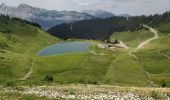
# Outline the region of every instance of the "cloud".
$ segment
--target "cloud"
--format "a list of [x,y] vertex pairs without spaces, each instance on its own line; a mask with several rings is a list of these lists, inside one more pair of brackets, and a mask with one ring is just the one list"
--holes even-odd
[[141,0],[114,0],[112,1],[119,2],[137,2]]
[[[104,10],[110,10],[111,12],[111,10],[116,8],[119,7],[119,6],[113,3],[107,2],[103,3],[99,3],[91,4],[89,7],[90,9],[97,10],[99,9]],[[101,9],[101,8],[102,8],[103,9]]]
[[88,6],[90,4],[88,3],[81,3],[78,5],[83,6]]

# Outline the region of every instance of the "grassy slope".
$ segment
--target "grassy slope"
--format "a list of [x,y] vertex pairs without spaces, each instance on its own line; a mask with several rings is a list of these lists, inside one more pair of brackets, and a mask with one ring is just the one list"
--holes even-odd
[[[98,49],[100,48],[93,47],[92,50],[98,54],[96,55],[89,52],[73,54],[65,55],[54,56],[44,57],[37,57],[36,62],[34,66],[34,72],[31,76],[26,82],[29,83],[40,85],[46,83],[44,80],[45,75],[50,74],[52,74],[54,78],[55,83],[61,83],[59,84],[68,83],[95,83],[95,81],[100,84],[112,84],[116,85],[137,86],[148,86],[149,84],[147,80],[147,78],[145,74],[131,57],[125,52],[123,53],[119,51],[113,51],[102,49]],[[104,55],[98,55],[100,54],[106,54]]]
[[137,64],[137,62],[129,56],[127,52],[117,52],[115,58],[116,56],[116,58],[111,65],[106,75],[106,83],[109,82],[107,83],[118,85],[135,86],[135,85],[138,86],[145,86],[149,85],[149,82],[147,81],[147,77],[145,73],[141,68],[141,66]]
[[146,71],[147,71],[151,74],[151,78],[150,79],[158,84],[161,84],[161,82],[166,82],[169,87],[170,85],[170,59],[163,54],[165,54],[169,56],[170,54],[170,35],[165,35],[167,36],[162,36],[158,39],[153,41],[149,44],[147,45],[145,49],[141,50],[137,53],[138,58],[139,56],[139,61],[140,63]]
[[[112,84],[117,85],[138,86],[148,86],[149,84],[146,73],[142,70],[140,65],[134,59],[129,56],[127,51],[113,51],[102,49],[96,48],[98,47],[94,47],[90,49],[98,54],[96,55],[89,52],[83,53],[64,55],[56,56],[42,57],[38,57],[34,66],[34,72],[31,76],[26,82],[29,83],[39,84],[43,84],[45,83],[44,79],[45,75],[50,74],[52,74],[55,80],[55,82],[60,83],[92,83],[96,81],[101,84]],[[144,40],[153,36],[154,35],[149,32],[144,30],[140,30],[140,31],[135,32],[128,37],[132,40],[134,34],[139,38],[137,39],[133,41],[129,41],[127,40],[128,44],[134,46],[138,44],[130,44],[135,42],[136,41],[144,41]],[[105,55],[98,55],[100,54],[107,54]],[[120,38],[124,34],[119,34],[121,35]],[[143,39],[140,39],[141,35]],[[137,32],[138,33],[139,32],[140,33],[136,35]],[[125,35],[128,36],[129,34]]]
[[[33,72],[27,80],[23,81],[18,81],[19,84],[34,84],[41,85],[45,84],[44,77],[48,74],[52,74],[54,78],[54,83],[97,83],[96,82],[103,84],[125,85],[128,86],[148,86],[150,85],[146,71],[150,73],[151,77],[149,79],[160,85],[162,81],[166,81],[167,85],[170,86],[169,84],[170,82],[168,78],[170,74],[169,73],[169,59],[168,59],[162,55],[157,53],[158,50],[170,56],[168,40],[169,42],[169,35],[163,35],[160,39],[153,41],[144,49],[140,51],[136,54],[139,60],[135,60],[129,56],[128,51],[119,49],[117,51],[113,51],[104,49],[100,49],[94,46],[90,49],[98,54],[93,54],[89,52],[75,53],[71,54],[45,57],[40,57],[36,56],[37,52],[48,45],[56,43],[58,40],[39,29],[29,25],[19,22],[14,22],[12,21],[8,23],[0,23],[0,30],[8,29],[11,31],[10,35],[6,33],[0,32],[0,45],[4,47],[0,52],[0,82],[5,83],[12,80],[16,81],[28,73],[29,70],[32,63],[34,63],[33,68]],[[141,42],[153,36],[149,31],[143,30],[132,32],[123,32],[118,34],[114,34],[111,38],[121,40],[126,43],[129,47],[134,48]],[[1,44],[6,44],[5,46]],[[162,46],[162,42],[164,43]]]
[[[168,86],[170,86],[170,69],[169,71],[170,65],[170,60],[167,56],[169,56],[170,56],[170,35],[168,34],[170,30],[170,28],[167,26],[170,26],[169,24],[162,24],[158,29],[161,33],[158,33],[160,34],[160,38],[152,41],[148,44],[146,45],[144,49],[139,50],[136,54],[138,60],[132,60],[136,62],[136,66],[139,66],[143,69],[144,69],[145,72],[150,74],[150,76],[147,76],[148,79],[152,81],[156,84],[160,86],[160,83],[161,85],[164,81],[167,85]],[[148,34],[152,34],[152,33],[142,30],[139,31],[132,32],[123,32],[118,34],[114,34],[110,37],[113,39],[118,39],[124,41],[128,46],[133,48],[138,46],[137,45],[141,42],[137,42],[140,40],[141,41],[147,40],[145,39],[149,38],[153,36]],[[129,62],[125,65],[128,66],[128,65],[132,67],[134,67],[135,65]],[[128,58],[126,57],[125,56],[122,62],[126,62]],[[138,70],[137,73],[139,73]],[[164,33],[161,32],[166,32]],[[164,55],[168,55],[166,56]]]
[[[29,82],[32,82],[36,84],[42,84],[45,82],[44,79],[45,75],[50,74],[52,74],[55,80],[55,82],[60,83],[89,83],[95,81],[95,80],[101,83],[110,64],[110,60],[111,62],[113,58],[111,55],[100,56],[98,55],[94,55],[88,52],[83,52],[85,53],[80,53],[64,55],[53,56],[45,57],[37,57],[36,62],[34,66],[34,72],[31,77],[30,80],[26,80]],[[111,53],[111,51],[106,51],[104,50],[100,52],[104,52]]]
[[139,31],[129,32],[122,32],[114,33],[111,37],[112,40],[117,39],[122,41],[126,43],[128,47],[137,47],[139,43],[140,44],[143,40],[144,41],[149,38],[153,37],[153,34],[148,31],[144,30],[137,30]]
[[164,35],[168,34],[169,32],[170,34],[170,23],[163,23],[159,25],[158,30]]
[[[0,25],[0,46],[1,46],[0,53],[0,83],[4,83],[8,81],[17,80],[21,77],[22,77],[27,73],[32,62],[34,58],[33,54],[34,55],[36,55],[36,52],[40,50],[44,47],[50,44],[55,43],[59,40],[49,35],[38,28],[35,27],[22,22],[17,21],[5,18],[6,17],[1,17],[0,20],[1,21]],[[2,45],[1,44],[7,44],[4,46]]]

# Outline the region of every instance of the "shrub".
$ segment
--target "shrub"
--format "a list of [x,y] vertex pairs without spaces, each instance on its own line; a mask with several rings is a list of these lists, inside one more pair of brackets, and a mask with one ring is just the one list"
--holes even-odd
[[8,81],[6,84],[6,86],[11,86],[12,87],[16,86],[15,82],[11,81]]
[[0,49],[6,49],[4,48],[8,47],[8,45],[6,41],[7,41],[6,38],[0,35]]
[[164,81],[161,85],[162,88],[163,86],[163,88],[167,86],[165,82]]
[[95,81],[92,81],[93,86],[94,85],[98,85],[98,83],[95,79]]
[[45,77],[45,81],[54,81],[54,79],[52,75],[51,74],[47,74]]
[[82,84],[87,84],[87,81],[82,79],[78,80],[78,82]]
[[1,42],[0,40],[0,49],[5,49],[5,48],[9,46],[5,43],[7,42]]
[[116,38],[114,44],[118,44],[119,43],[117,39]]
[[98,81],[94,80],[92,81],[88,81],[89,84],[98,85]]

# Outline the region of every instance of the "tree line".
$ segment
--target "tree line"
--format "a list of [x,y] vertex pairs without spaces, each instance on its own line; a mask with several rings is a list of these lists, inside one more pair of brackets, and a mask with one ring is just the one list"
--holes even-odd
[[160,27],[158,26],[162,23],[166,23],[170,22],[170,12],[166,12],[163,14],[157,14],[148,16],[142,15],[143,16],[125,17],[121,17],[115,16],[110,18],[104,19],[99,19],[99,18],[87,20],[80,21],[72,23],[66,24],[57,25],[48,30],[49,33],[60,38],[66,39],[71,38],[87,39],[100,40],[105,40],[109,38],[111,34],[115,33],[113,32],[129,31],[133,31],[138,30],[142,28],[142,24],[147,24],[153,27]]
[[27,24],[33,26],[40,28],[42,27],[38,24],[33,22],[30,22],[19,18],[13,17],[12,18],[7,15],[0,14],[0,22],[4,22],[8,23],[12,21],[14,22],[18,22]]

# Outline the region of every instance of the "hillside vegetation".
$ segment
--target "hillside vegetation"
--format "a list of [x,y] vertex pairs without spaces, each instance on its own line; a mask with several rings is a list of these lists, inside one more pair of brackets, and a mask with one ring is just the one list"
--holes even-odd
[[[163,30],[168,32],[168,27],[170,20],[169,15],[170,17],[170,12],[166,12],[162,14],[158,14],[147,16],[139,16],[125,17],[121,17],[115,16],[110,18],[102,19],[97,19],[85,20],[76,22],[69,24],[65,24],[57,25],[48,30],[48,32],[54,36],[65,39],[72,38],[86,39],[101,40],[105,40],[109,38],[114,32],[119,32],[128,31],[132,32],[138,30],[143,29],[142,24],[146,24],[150,26],[158,28],[159,27]],[[162,30],[161,32],[163,32]],[[166,23],[168,24],[165,24]]]
[[136,47],[142,42],[148,39],[149,38],[153,37],[154,36],[150,31],[146,30],[142,29],[144,30],[139,30],[131,32],[117,32],[112,35],[111,36],[110,38],[111,40],[118,39],[124,42],[129,47],[135,48]]
[[1,15],[0,18],[0,83],[3,83],[14,80],[18,80],[18,79],[26,74],[29,70],[30,66],[34,59],[34,57],[37,53],[40,50],[44,47],[51,44],[55,43],[59,40],[58,39],[51,36],[37,27],[36,28],[37,24],[32,23],[21,20],[15,18],[11,19],[8,17]]
[[[158,30],[160,30],[159,34],[159,38],[156,39],[151,41],[144,46],[144,47],[137,51],[136,51],[133,49],[139,45],[143,40],[143,42],[149,38],[154,37],[150,35],[152,34],[153,35],[150,31],[141,32],[145,30],[143,30],[132,32],[124,32],[113,34],[111,37],[111,39],[117,39],[123,41],[127,44],[127,46],[131,47],[132,48],[128,51],[133,51],[132,54],[135,55],[134,60],[137,65],[145,72],[145,75],[147,75],[147,79],[148,79],[150,83],[157,85],[161,85],[161,84],[165,83],[169,86],[170,81],[169,76],[170,70],[169,72],[170,64],[170,44],[170,34],[168,34],[168,31],[167,24],[161,24],[163,25],[159,27]],[[135,32],[136,34],[136,35],[134,34]],[[166,33],[161,33],[164,32]]]
[[[169,67],[170,65],[169,57],[170,55],[170,50],[169,46],[170,38],[168,31],[167,24],[161,24],[156,30],[161,30],[159,33],[160,38],[153,40],[145,45],[144,47],[136,51],[135,50],[141,43],[155,36],[154,34],[145,28],[131,32],[126,31],[113,34],[110,38],[113,40],[117,39],[121,41],[129,47],[128,49],[121,48],[117,47],[113,47],[113,49],[100,48],[96,45],[104,43],[100,41],[89,41],[95,43],[90,48],[89,52],[74,53],[68,54],[57,55],[41,57],[42,56],[37,56],[37,52],[45,47],[56,43],[60,40],[49,35],[45,32],[38,28],[34,24],[25,22],[25,21],[13,19],[3,16],[1,16],[0,33],[0,84],[13,85],[35,85],[58,84],[79,84],[77,83],[86,84],[107,84],[123,86],[145,86],[158,87],[163,85],[169,87],[170,85],[170,79],[169,81],[170,73]],[[71,40],[74,41],[81,41],[79,40]],[[80,40],[83,41],[87,41],[89,40]]]
[[107,85],[81,85],[79,84],[75,85],[72,84],[68,85],[63,85],[47,86],[27,87],[9,88],[11,87],[6,88],[0,87],[0,99],[15,100],[59,100],[89,100],[93,99],[98,100],[115,100],[120,99],[125,100],[123,99],[136,100],[169,100],[170,98],[170,89],[168,88],[151,88],[127,87],[122,87]]

